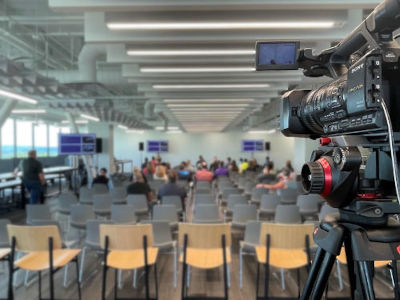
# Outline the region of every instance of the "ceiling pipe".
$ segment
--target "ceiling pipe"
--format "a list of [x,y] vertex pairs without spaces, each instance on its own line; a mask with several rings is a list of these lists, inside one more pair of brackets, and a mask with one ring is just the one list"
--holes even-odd
[[100,56],[106,56],[106,49],[105,45],[97,44],[85,44],[82,49],[78,57],[78,61],[80,80],[88,82],[97,82],[97,75],[96,62]]

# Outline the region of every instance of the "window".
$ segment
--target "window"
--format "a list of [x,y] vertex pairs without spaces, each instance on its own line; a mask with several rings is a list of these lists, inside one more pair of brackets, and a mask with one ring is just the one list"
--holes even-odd
[[60,127],[60,132],[63,133],[71,133],[71,131],[70,127]]
[[47,138],[47,125],[45,124],[38,124],[34,126],[34,148],[37,152],[37,156],[47,156],[48,145]]
[[19,157],[27,157],[27,155],[28,151],[32,149],[32,122],[26,121],[21,121],[17,120],[16,123],[16,139],[17,151],[16,156]]
[[49,155],[52,156],[57,156],[58,154],[58,138],[59,128],[51,125],[49,127]]
[[14,143],[15,145],[14,136],[14,120],[12,119],[7,119],[3,125],[1,129],[1,143],[2,157],[3,159],[10,158],[14,157]]

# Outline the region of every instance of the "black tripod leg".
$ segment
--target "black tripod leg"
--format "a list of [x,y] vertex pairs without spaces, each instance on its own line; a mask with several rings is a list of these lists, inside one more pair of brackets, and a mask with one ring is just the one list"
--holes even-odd
[[318,277],[316,278],[315,283],[314,289],[310,298],[310,299],[315,300],[321,300],[326,286],[335,261],[337,257],[327,252],[325,252],[320,268],[320,272],[318,273]]
[[344,241],[345,250],[346,256],[348,273],[349,277],[349,283],[350,287],[351,299],[355,299],[356,283],[355,265],[354,264],[352,248],[351,241],[348,237]]
[[320,269],[324,256],[326,252],[322,248],[318,248],[308,276],[307,280],[303,289],[302,295],[300,299],[303,300],[309,299],[313,289],[313,285]]
[[372,278],[367,261],[359,261],[357,262],[359,271],[359,275],[364,293],[365,299],[368,300],[374,300],[375,296],[373,287]]

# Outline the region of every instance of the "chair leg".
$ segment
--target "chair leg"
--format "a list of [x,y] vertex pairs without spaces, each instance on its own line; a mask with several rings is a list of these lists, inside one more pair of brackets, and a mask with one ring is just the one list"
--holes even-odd
[[239,278],[240,288],[244,287],[243,286],[243,253],[242,248],[240,248],[239,253]]
[[343,280],[340,267],[340,264],[338,260],[336,260],[337,274],[338,277],[339,291],[342,291],[344,287],[343,286]]
[[118,269],[114,269],[114,299],[117,299],[118,286],[119,284],[120,273]]
[[256,295],[255,299],[258,300],[259,289],[259,285],[260,269],[260,265],[257,261],[257,268],[256,283]]
[[134,269],[133,274],[133,285],[132,283],[133,288],[135,288],[136,290],[137,284],[137,269]]
[[285,286],[285,280],[284,269],[282,268],[280,269],[281,285],[282,291],[285,291],[286,287]]
[[156,299],[158,300],[158,284],[157,269],[157,265],[155,262],[154,267],[154,275],[155,285],[155,289]]
[[174,250],[173,256],[174,254],[174,288],[178,287],[177,286],[177,268],[178,270],[177,262],[178,264],[177,259],[177,250],[175,245],[173,252]]
[[29,278],[30,272],[29,270],[25,270],[24,282],[24,286],[27,287],[28,285]]
[[190,265],[187,265],[187,280],[186,285],[189,289],[190,285],[190,275],[191,275],[190,273],[191,269],[190,271]]
[[106,300],[106,284],[107,272],[108,268],[106,264],[104,262],[103,270],[102,287],[102,300]]
[[42,286],[41,281],[41,271],[39,271],[38,274],[38,292],[39,300],[43,299],[42,298],[41,293]]
[[227,285],[229,289],[231,286],[230,270],[230,264],[227,264]]
[[64,280],[63,285],[66,289],[68,282],[68,277],[69,263],[65,266],[64,271]]
[[119,269],[118,272],[118,288],[121,289],[122,289],[122,269]]
[[87,247],[84,247],[82,250],[81,263],[79,275],[79,282],[82,283],[82,280],[84,268],[85,259]]
[[76,280],[78,292],[78,299],[81,300],[81,286],[79,278],[80,274],[79,266],[78,257],[75,258],[76,270]]

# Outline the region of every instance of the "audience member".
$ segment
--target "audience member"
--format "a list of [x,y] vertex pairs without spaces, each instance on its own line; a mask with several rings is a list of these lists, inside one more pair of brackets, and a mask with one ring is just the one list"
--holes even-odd
[[270,166],[269,165],[271,161],[269,156],[267,156],[265,160],[264,167]]
[[246,160],[248,159],[244,159],[244,161],[240,164],[239,168],[239,172],[242,173],[248,169],[249,165],[248,161]]
[[150,202],[152,201],[152,196],[153,198],[152,192],[150,186],[146,183],[144,181],[142,174],[139,172],[134,172],[133,177],[133,183],[127,186],[127,194],[141,194],[146,195],[147,201]]
[[154,169],[155,169],[155,168],[157,165],[158,164],[156,159],[153,155],[151,162],[152,165]]
[[251,171],[255,171],[253,172],[257,171],[258,167],[258,164],[256,159],[254,157],[249,163],[247,170]]
[[178,169],[177,174],[179,180],[189,180],[191,176],[191,172],[186,168],[186,164],[187,163],[183,162],[179,165]]
[[215,171],[214,174],[214,178],[217,178],[221,176],[227,176],[225,177],[229,176],[229,172],[227,168],[224,165],[222,161],[220,163],[219,161],[219,165],[218,167]]
[[233,160],[230,166],[229,167],[229,171],[234,172],[239,172],[239,169],[237,165],[236,160]]
[[166,172],[166,167],[162,165],[158,165],[156,168],[153,178],[155,180],[164,180],[166,183],[168,180],[168,178]]
[[168,183],[167,183],[159,188],[157,198],[161,201],[163,196],[179,196],[181,199],[182,203],[182,207],[185,208],[185,204],[186,192],[184,188],[176,184],[177,178],[177,172],[174,170],[170,170],[168,173]]
[[150,162],[148,162],[147,166],[143,169],[143,173],[148,176],[153,176],[153,175],[155,172],[155,168],[154,168],[152,163]]
[[185,169],[190,172],[193,173],[195,170],[194,166],[192,165],[190,160],[187,160],[186,163]]
[[199,155],[199,159],[196,163],[196,167],[199,168],[200,165],[201,167],[204,161],[205,163],[205,161],[202,155]]
[[260,183],[270,183],[276,180],[277,179],[275,170],[273,168],[273,162],[270,161],[269,165],[268,165],[263,168],[263,172],[261,175],[257,177],[257,181]]
[[196,181],[207,181],[211,182],[213,179],[213,173],[209,171],[208,171],[206,162],[204,161],[200,167],[198,169],[195,175],[195,176]]
[[219,166],[219,162],[216,156],[213,159],[212,163],[211,163],[209,168],[211,172],[215,172],[215,171]]
[[149,162],[149,160],[147,156],[141,166],[141,169],[144,170],[147,166]]
[[107,176],[107,169],[105,168],[101,168],[99,174],[93,180],[93,184],[104,184],[108,186],[109,182],[109,178]]
[[274,184],[263,184],[261,183],[256,186],[258,188],[265,188],[274,190],[279,189],[286,189],[288,186],[288,182],[295,180],[296,176],[296,175],[290,161],[287,161],[285,167],[282,172],[277,175],[278,182]]

